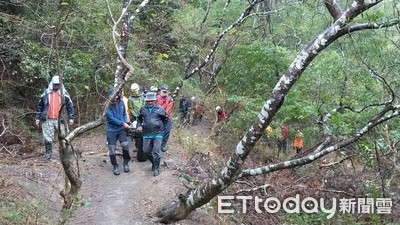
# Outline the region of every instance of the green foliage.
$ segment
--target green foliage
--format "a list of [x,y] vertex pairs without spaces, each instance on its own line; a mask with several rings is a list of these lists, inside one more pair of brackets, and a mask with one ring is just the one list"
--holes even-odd
[[362,159],[364,162],[366,167],[369,168],[370,168],[375,165],[375,153],[374,146],[370,143],[366,141],[363,140],[363,141],[358,142],[358,154]]
[[75,204],[76,207],[83,207],[90,206],[92,205],[90,197],[89,199],[87,199],[83,196],[79,195],[73,197]]
[[278,79],[278,74],[280,74],[284,71],[285,67],[289,61],[290,52],[283,48],[279,47],[271,47],[263,43],[255,43],[252,45],[239,45],[233,50],[225,68],[219,78],[219,83],[223,84],[227,93],[230,95],[236,93],[240,93],[245,96],[249,96],[254,95],[259,98],[264,99],[269,96],[264,95],[273,88]]
[[19,204],[17,205],[13,203],[0,203],[0,224],[31,224],[39,222],[40,223],[44,223],[48,220],[43,217],[44,206],[40,203],[34,201],[32,202]]

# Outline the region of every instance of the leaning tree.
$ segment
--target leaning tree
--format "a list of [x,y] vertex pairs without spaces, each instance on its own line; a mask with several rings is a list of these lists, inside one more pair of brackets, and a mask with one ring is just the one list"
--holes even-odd
[[[131,0],[122,0],[122,11],[119,18],[115,19],[109,6],[108,7],[110,15],[113,24],[112,29],[112,35],[116,51],[118,55],[114,77],[114,84],[115,90],[113,94],[109,97],[104,106],[101,114],[97,120],[90,122],[79,127],[70,132],[58,132],[58,138],[60,149],[60,157],[63,168],[65,172],[65,187],[61,194],[64,200],[64,203],[60,223],[64,223],[68,217],[70,209],[81,187],[82,183],[79,174],[79,167],[77,163],[77,157],[72,145],[71,142],[82,134],[102,125],[104,121],[110,103],[110,99],[114,98],[121,89],[132,74],[134,70],[132,66],[126,62],[125,58],[127,52],[129,36],[129,30],[132,26],[131,25],[141,10],[150,0],[143,0],[131,14],[128,10],[132,2]],[[54,39],[58,38],[55,34]],[[59,29],[63,29],[61,25]],[[107,1],[107,7],[109,5]],[[57,34],[60,32],[54,32]]]

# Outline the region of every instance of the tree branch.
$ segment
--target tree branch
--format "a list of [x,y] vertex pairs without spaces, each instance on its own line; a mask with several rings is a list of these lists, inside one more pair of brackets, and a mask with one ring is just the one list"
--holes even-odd
[[273,186],[269,184],[266,184],[252,188],[248,189],[242,189],[235,192],[234,195],[238,195],[239,193],[248,192],[252,193],[253,192],[261,189],[262,190],[263,190],[265,195],[269,194],[267,192],[267,188],[269,187],[273,187]]
[[394,26],[400,23],[400,19],[399,18],[395,18],[393,19],[392,19],[382,23],[366,23],[358,24],[350,26],[345,30],[349,33],[350,33],[362,30],[373,29],[380,29],[382,28]]
[[337,3],[336,0],[324,0],[324,3],[332,17],[336,20],[341,16],[342,12],[341,8],[340,7]]
[[314,151],[314,153],[304,157],[279,163],[258,168],[252,169],[243,170],[236,178],[240,178],[259,175],[268,173],[279,170],[286,169],[308,164],[332,152],[343,148],[357,141],[374,127],[388,120],[396,117],[400,115],[400,104],[389,109],[385,108],[382,112],[377,115],[384,114],[383,112],[387,113],[389,111],[395,109],[394,113],[387,115],[383,115],[379,118],[373,119],[371,120],[351,138],[345,141],[342,141],[334,145],[328,147],[324,147],[323,151]]
[[320,164],[319,168],[324,168],[333,166],[344,162],[345,160],[350,158],[354,156],[353,155],[349,155],[345,157],[344,157],[338,161],[326,164]]
[[200,24],[199,28],[198,28],[197,32],[200,32],[202,30],[203,26],[203,25],[206,21],[208,17],[209,12],[211,7],[212,0],[208,0],[207,8],[203,19],[201,23]]
[[238,20],[237,20],[227,28],[220,33],[215,40],[212,48],[205,58],[203,62],[199,63],[201,64],[195,68],[190,72],[184,75],[184,79],[187,79],[197,72],[203,67],[205,66],[207,62],[211,59],[215,52],[215,51],[224,35],[234,28],[243,23],[250,13],[254,6],[260,2],[260,0],[254,0],[244,11]]

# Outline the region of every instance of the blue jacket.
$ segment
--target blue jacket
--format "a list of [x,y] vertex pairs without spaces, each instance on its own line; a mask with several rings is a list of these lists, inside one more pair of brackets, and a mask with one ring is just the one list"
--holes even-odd
[[117,131],[115,132],[121,131],[124,129],[123,124],[126,120],[127,122],[127,117],[125,108],[124,104],[122,100],[118,99],[116,104],[112,103],[109,107],[107,112],[106,125],[106,131]]
[[[49,94],[53,92],[53,90],[51,89],[46,89],[41,96],[41,97],[38,104],[36,118],[42,121],[46,121],[48,117],[49,99]],[[69,95],[67,91],[63,88],[64,92],[66,110],[67,112],[68,120],[74,119],[74,115],[73,104]],[[57,91],[61,94],[60,90]]]

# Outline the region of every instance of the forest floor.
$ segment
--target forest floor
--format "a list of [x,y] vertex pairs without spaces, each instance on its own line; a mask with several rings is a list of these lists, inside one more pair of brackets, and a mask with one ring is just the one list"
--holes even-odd
[[[122,156],[118,157],[121,175],[117,176],[113,175],[109,160],[104,129],[99,129],[82,136],[73,141],[74,149],[82,152],[81,157],[78,161],[80,174],[83,184],[79,193],[72,215],[67,224],[116,224],[120,225],[129,224],[154,224],[158,220],[154,215],[163,205],[178,199],[178,195],[187,191],[187,185],[183,185],[179,168],[184,167],[193,156],[184,150],[173,134],[168,147],[168,151],[163,155],[160,175],[154,178],[152,174],[150,161],[138,162],[135,157],[134,143],[130,141],[130,152],[132,159],[130,164],[131,172],[124,173],[122,167]],[[64,183],[63,172],[59,157],[57,143],[54,147],[53,159],[48,162],[41,157],[43,145],[36,143],[33,152],[20,155],[2,154],[0,165],[0,196],[9,198],[0,200],[0,206],[7,206],[10,211],[17,201],[27,205],[24,213],[30,214],[24,218],[23,224],[56,224],[62,205],[62,199],[59,193],[63,188]],[[218,224],[221,217],[214,211],[200,208],[190,214],[187,219],[178,222],[175,224]],[[189,128],[198,135],[209,135],[210,130],[199,124],[195,129]],[[0,224],[6,224],[14,220],[16,224],[20,224],[21,220],[16,213],[15,218],[9,218],[8,222],[2,221],[0,216]],[[121,151],[120,146],[117,151]]]

